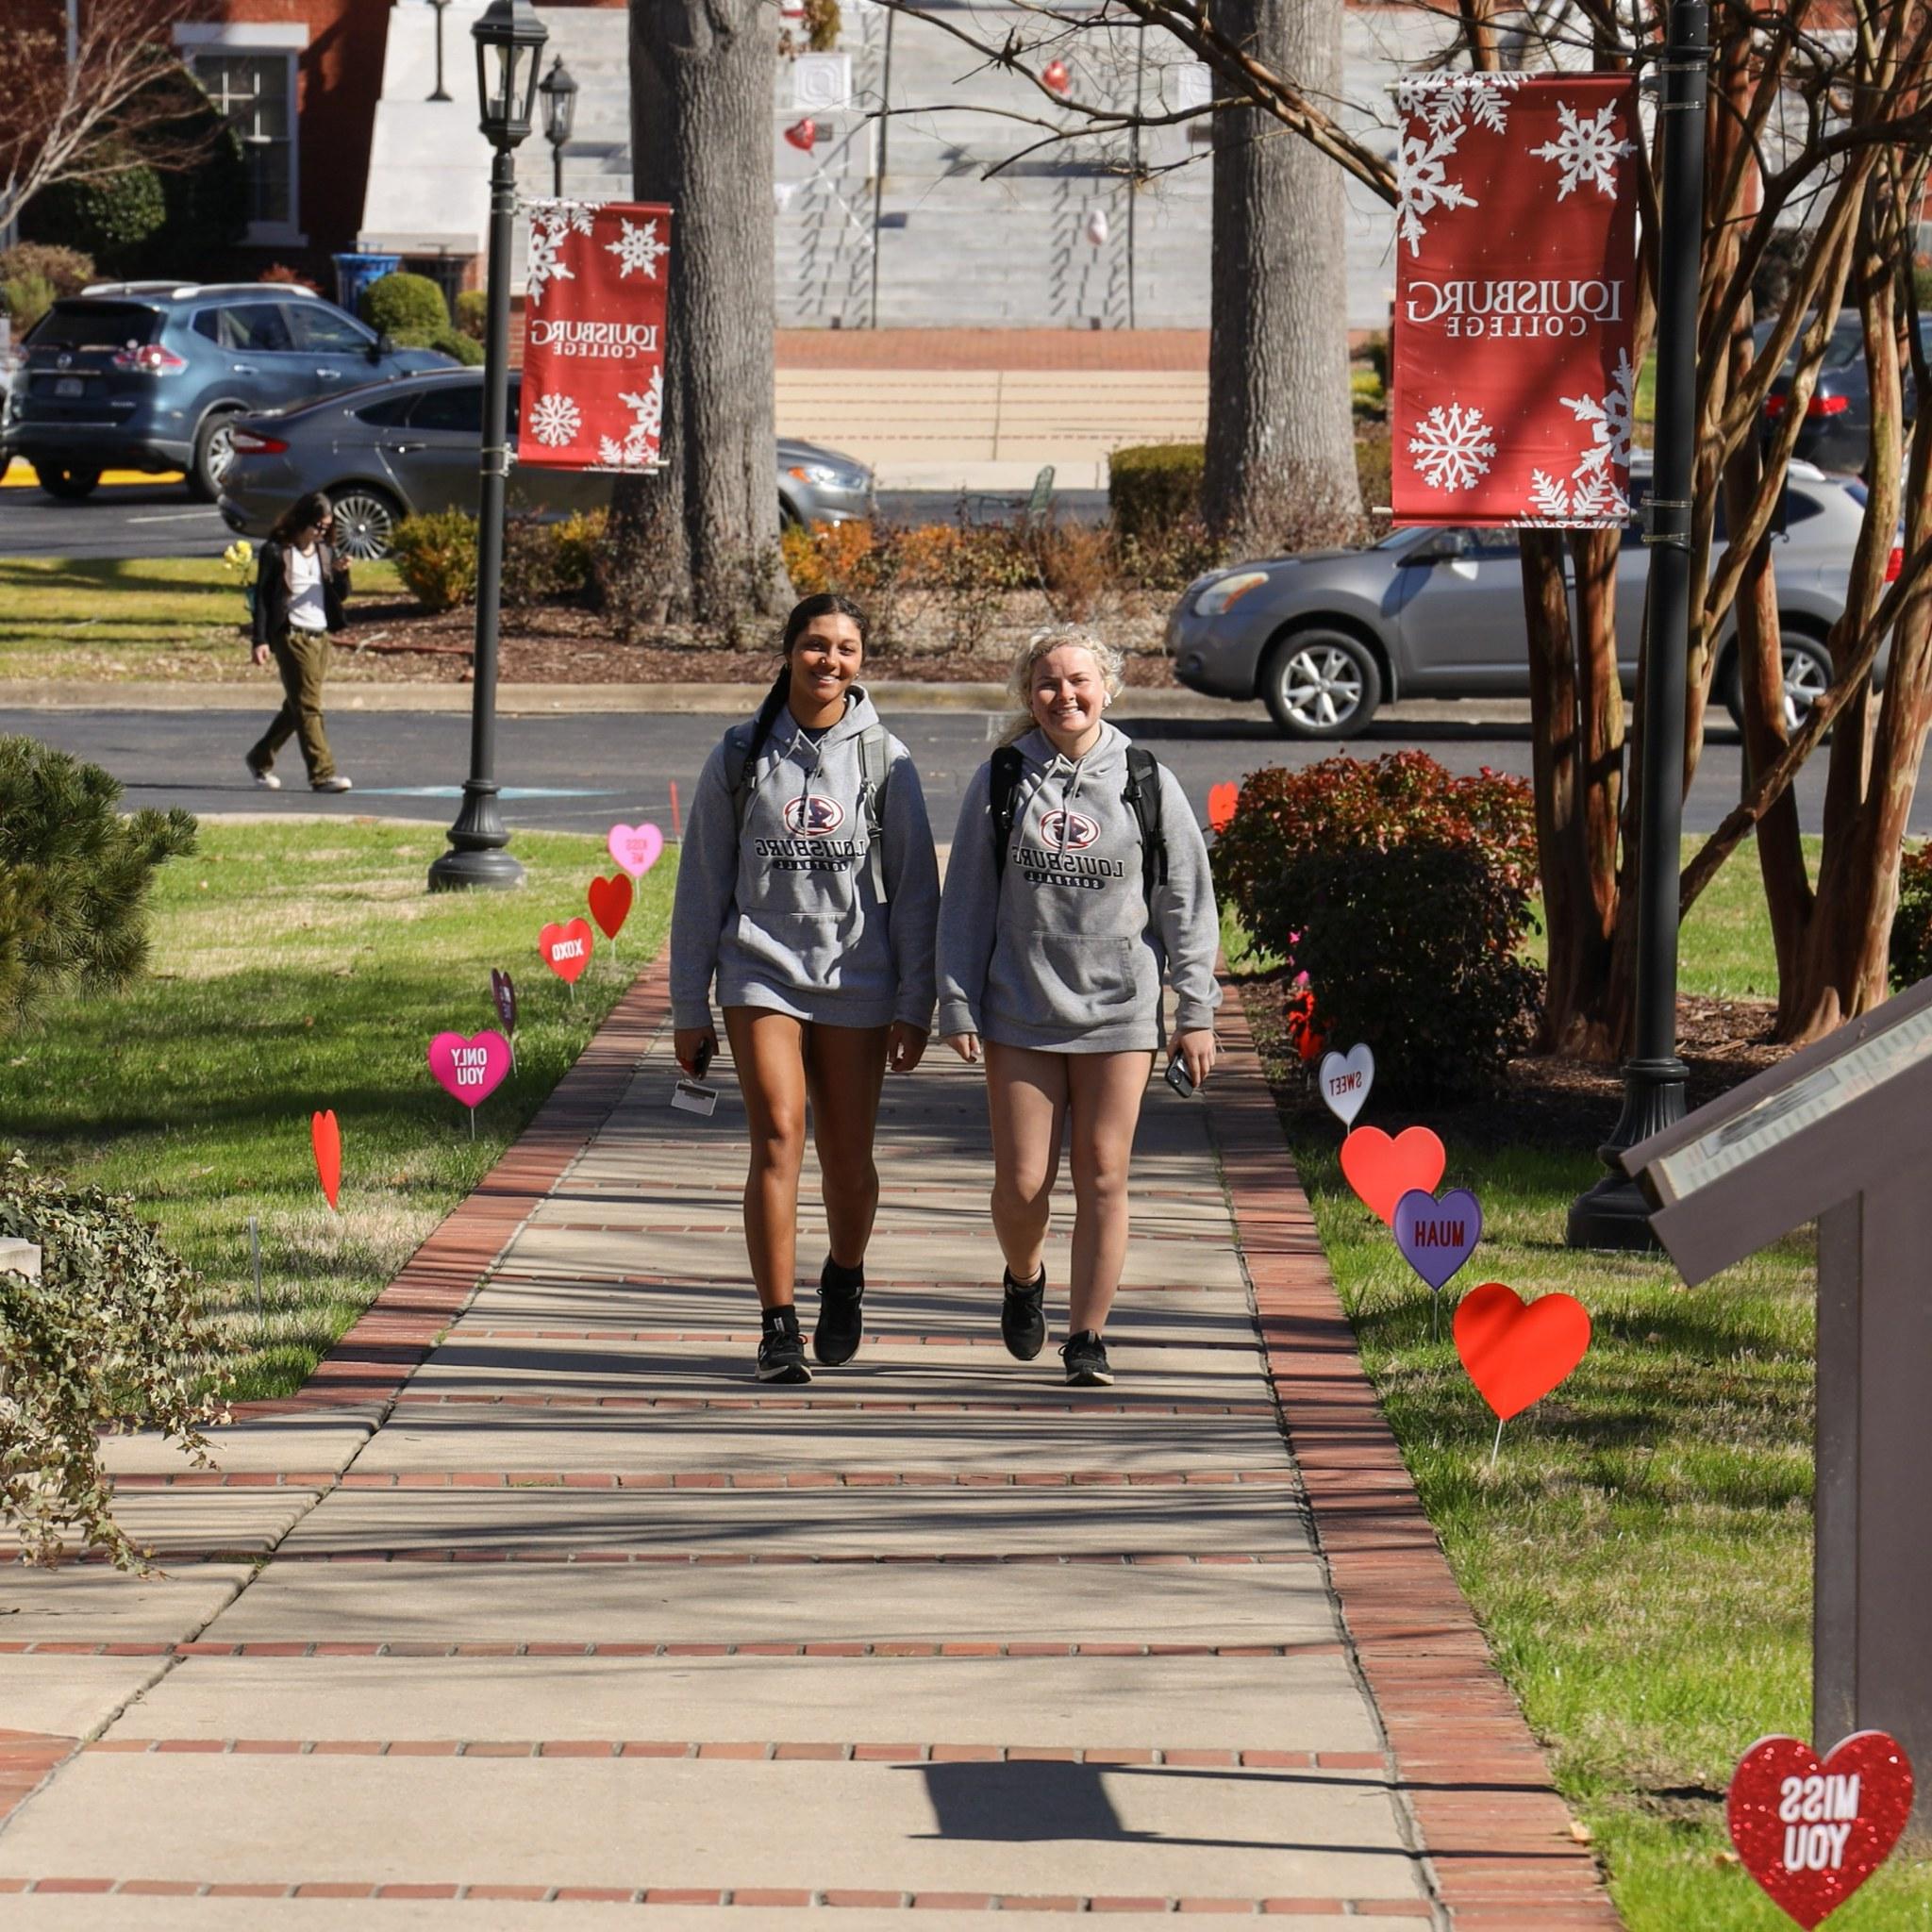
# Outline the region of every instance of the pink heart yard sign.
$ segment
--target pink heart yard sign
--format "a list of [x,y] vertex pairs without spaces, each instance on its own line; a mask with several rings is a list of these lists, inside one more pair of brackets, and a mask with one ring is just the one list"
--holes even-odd
[[511,1051],[508,1039],[492,1029],[467,1038],[456,1032],[441,1032],[429,1044],[427,1056],[430,1072],[445,1091],[473,1110],[500,1086],[511,1069]]
[[641,879],[656,863],[663,851],[664,840],[661,829],[653,823],[635,826],[620,824],[610,827],[607,841],[608,850],[618,866],[635,880]]

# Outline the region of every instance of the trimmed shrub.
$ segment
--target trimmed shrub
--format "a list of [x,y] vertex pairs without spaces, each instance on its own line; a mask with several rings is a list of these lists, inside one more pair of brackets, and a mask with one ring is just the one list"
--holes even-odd
[[608,523],[605,512],[575,515],[559,522],[543,523],[527,516],[511,519],[507,525],[502,593],[505,606],[517,607],[550,602],[586,602],[593,580],[594,560]]
[[477,546],[475,518],[462,511],[451,510],[403,519],[392,535],[392,556],[405,585],[428,612],[441,612],[475,599],[476,578]]
[[186,811],[143,809],[124,817],[119,808],[123,788],[106,771],[24,736],[0,737],[0,1037],[29,1022],[48,1000],[68,990],[114,990],[143,971],[147,954],[147,898],[157,866],[193,848],[196,822]]
[[488,298],[485,290],[460,290],[456,298],[454,312],[454,325],[459,332],[479,343],[483,341],[486,333]]
[[1197,442],[1126,446],[1113,451],[1109,458],[1108,493],[1110,521],[1117,540],[1124,544],[1160,542],[1170,529],[1188,520],[1199,521],[1205,447]]
[[1895,991],[1907,988],[1932,974],[1932,840],[1903,855],[1899,871],[1898,903],[1890,941],[1890,977]]
[[24,214],[21,226],[25,239],[72,246],[91,254],[103,275],[118,277],[139,275],[144,264],[149,242],[164,228],[169,211],[158,171],[122,150],[115,171],[86,180],[57,183],[37,196]]
[[146,1570],[145,1558],[112,1519],[110,1481],[100,1456],[99,1432],[120,1426],[155,1428],[176,1439],[197,1467],[208,1462],[201,1428],[218,1418],[216,1402],[191,1400],[182,1369],[210,1352],[210,1339],[193,1307],[191,1276],[126,1202],[33,1174],[19,1153],[0,1165],[0,1236],[27,1240],[42,1249],[40,1279],[0,1272],[0,1519],[15,1528],[27,1559],[52,1567],[59,1558],[62,1529],[73,1528],[122,1568]]
[[485,353],[482,343],[451,326],[437,331],[425,341],[399,341],[399,345],[427,347],[443,353],[464,366],[478,366],[485,360]]
[[431,337],[451,331],[450,318],[441,287],[429,277],[397,271],[375,279],[362,292],[358,305],[362,319],[379,332],[391,335],[402,346],[432,346]]
[[1298,771],[1271,769],[1249,775],[1213,853],[1215,881],[1258,946],[1306,975],[1328,1045],[1343,1049],[1365,1041],[1375,1052],[1378,1090],[1420,1099],[1494,1091],[1509,1058],[1527,1044],[1540,997],[1542,974],[1520,957],[1521,943],[1535,925],[1534,797],[1527,783],[1491,773],[1457,778],[1422,752],[1405,751],[1366,762],[1338,756]]
[[0,278],[0,307],[16,334],[23,334],[47,313],[57,298],[54,287],[45,276],[34,272],[24,272]]
[[0,284],[24,277],[36,277],[47,283],[56,300],[73,295],[96,278],[94,263],[89,256],[74,248],[46,243],[22,242],[0,253]]

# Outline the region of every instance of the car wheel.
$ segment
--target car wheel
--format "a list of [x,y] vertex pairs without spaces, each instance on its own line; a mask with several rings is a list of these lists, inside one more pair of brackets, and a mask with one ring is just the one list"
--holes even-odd
[[[1782,637],[1782,663],[1785,693],[1784,721],[1788,734],[1795,731],[1833,681],[1829,653],[1822,643],[1801,633],[1787,630]],[[1724,703],[1734,724],[1741,731],[1743,724],[1740,666],[1736,647],[1732,648],[1725,673]]]
[[1333,740],[1353,736],[1366,726],[1381,700],[1381,673],[1372,652],[1350,634],[1332,630],[1311,630],[1296,633],[1276,644],[1266,661],[1259,691],[1282,735],[1306,740]]
[[91,495],[97,486],[102,473],[99,468],[82,467],[44,460],[32,462],[37,480],[44,493],[62,501],[79,501]]
[[401,511],[394,501],[380,491],[362,486],[351,486],[332,498],[337,549],[355,561],[373,561],[388,557]]
[[790,500],[781,494],[778,501],[779,523],[781,531],[793,530],[803,531],[806,526],[803,519]]
[[212,502],[219,496],[224,480],[234,459],[233,438],[235,415],[229,412],[210,416],[204,421],[197,434],[187,480],[192,494],[201,501]]

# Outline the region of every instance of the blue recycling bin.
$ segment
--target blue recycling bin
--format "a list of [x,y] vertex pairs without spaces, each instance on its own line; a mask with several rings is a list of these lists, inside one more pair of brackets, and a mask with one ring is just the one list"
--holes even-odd
[[359,299],[364,291],[377,279],[400,270],[403,258],[397,254],[341,253],[332,257],[337,277],[337,298],[340,306],[353,314],[359,314]]

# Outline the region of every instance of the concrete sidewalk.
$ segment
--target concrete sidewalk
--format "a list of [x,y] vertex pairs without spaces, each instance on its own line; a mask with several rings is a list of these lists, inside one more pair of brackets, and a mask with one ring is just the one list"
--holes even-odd
[[[222,1474],[196,1476],[151,1442],[115,1444],[126,1522],[166,1553],[168,1575],[140,1583],[90,1564],[0,1582],[0,1876],[8,1924],[27,1928],[545,1927],[608,1923],[598,1903],[649,1903],[654,1925],[789,1925],[807,1908],[919,1909],[922,1926],[966,1925],[989,1908],[1105,1910],[1130,1927],[1179,1910],[1560,1932],[1617,1925],[1437,1550],[1356,1362],[1235,999],[1210,1107],[1150,1091],[1136,1159],[1136,1239],[1109,1338],[1121,1380],[1109,1391],[1067,1391],[1052,1356],[1020,1366],[998,1344],[981,1076],[942,1054],[889,1089],[879,1140],[885,1191],[861,1356],[799,1390],[749,1379],[756,1326],[737,1224],[743,1114],[729,1076],[713,1120],[672,1111],[661,972],[640,983],[525,1135],[290,1404],[257,1408],[225,1436]],[[816,1261],[822,1223],[808,1208],[801,1258]],[[1065,1281],[1063,1224],[1048,1265]]]

